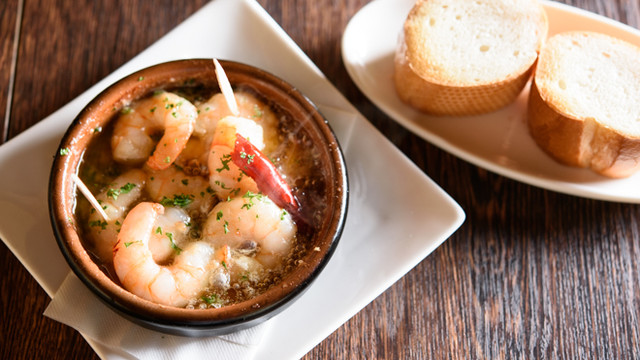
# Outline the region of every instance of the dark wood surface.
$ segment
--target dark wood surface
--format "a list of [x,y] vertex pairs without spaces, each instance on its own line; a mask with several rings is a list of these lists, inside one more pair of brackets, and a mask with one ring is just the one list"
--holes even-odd
[[[386,136],[463,207],[468,218],[459,230],[418,266],[312,350],[305,358],[353,359],[562,358],[640,358],[640,206],[583,199],[539,189],[490,173],[455,157],[414,136],[374,107],[351,82],[340,59],[340,39],[347,22],[368,0],[258,0],[273,17],[348,99]],[[0,117],[3,121],[1,142],[8,140],[52,113],[153,43],[205,4],[205,0],[160,1],[64,0],[1,0],[0,5]],[[42,315],[50,299],[3,243],[0,248],[0,358],[91,358],[97,356],[77,332]],[[610,17],[638,28],[640,24],[639,0],[564,0],[569,4]]]

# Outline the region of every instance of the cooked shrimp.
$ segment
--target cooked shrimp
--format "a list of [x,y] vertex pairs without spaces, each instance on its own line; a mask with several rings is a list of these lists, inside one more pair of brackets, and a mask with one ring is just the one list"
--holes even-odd
[[274,269],[281,265],[284,258],[290,254],[295,240],[296,226],[291,217],[286,211],[280,208],[262,194],[247,193],[244,196],[221,202],[214,207],[204,226],[203,233],[203,239],[217,248],[228,245],[232,250],[253,252],[256,260],[265,267]]
[[[222,93],[217,93],[205,102],[197,104],[198,114],[199,114],[195,125],[194,134],[201,138],[212,137],[218,122],[222,119],[232,114]],[[266,122],[270,124],[275,123],[276,119],[269,107],[264,104],[254,96],[245,92],[234,92],[235,97],[238,105],[239,117],[250,119],[259,123]]]
[[248,119],[229,116],[219,121],[217,125],[208,158],[209,176],[209,181],[211,186],[221,199],[244,194],[248,191],[254,192],[258,192],[258,188],[255,182],[251,178],[247,176],[232,162],[231,155],[235,146],[236,134],[240,134],[246,138],[259,149],[264,148],[263,135],[262,127],[253,121]]
[[147,193],[154,202],[180,207],[190,211],[195,211],[203,213],[208,213],[213,206],[216,200],[214,191],[205,177],[199,176],[191,176],[187,175],[176,167],[173,166],[164,170],[149,172],[149,176],[147,184]]
[[[193,131],[198,109],[187,100],[170,92],[161,92],[137,103],[125,110],[116,123],[111,141],[113,156],[116,161],[129,164],[136,164],[144,162],[152,169],[159,170],[169,167],[176,159],[184,148]],[[164,129],[163,135],[153,151],[154,141],[151,136]]]
[[213,260],[214,250],[210,245],[202,241],[191,242],[175,257],[173,263],[169,265],[159,265],[154,261],[149,246],[149,240],[156,227],[156,218],[165,211],[162,205],[148,202],[142,202],[132,209],[124,220],[114,251],[114,267],[117,275],[123,286],[134,294],[150,301],[166,305],[181,307],[186,305],[191,300],[198,297],[209,284],[209,275],[219,264]]
[[91,231],[89,235],[91,239],[95,253],[101,260],[108,264],[112,263],[113,249],[117,239],[117,234],[124,219],[126,212],[133,203],[140,197],[146,182],[146,174],[141,170],[133,169],[121,175],[114,180],[101,192],[96,197],[110,221],[104,220],[100,214],[92,209],[88,219]]
[[263,128],[254,121],[247,118],[228,116],[219,121],[215,129],[212,145],[223,145],[232,148],[235,146],[236,134],[239,134],[248,140],[256,147],[261,150],[263,150],[265,146],[263,136]]
[[149,242],[149,248],[153,256],[154,261],[160,264],[168,262],[172,257],[181,253],[182,249],[189,240],[189,235],[188,233],[191,220],[186,211],[180,208],[172,207],[168,207],[163,214],[158,215],[155,226],[151,235]]
[[211,187],[221,200],[225,200],[229,198],[244,194],[249,191],[254,192],[258,192],[258,188],[255,182],[250,177],[245,175],[232,161],[231,156],[232,149],[222,145],[216,145],[211,148],[208,161],[210,170],[209,183]]
[[174,163],[176,165],[182,168],[185,174],[194,176],[199,175],[204,176],[208,176],[209,173],[207,165],[210,146],[210,142],[207,143],[205,140],[192,136],[187,143],[187,144],[179,156]]

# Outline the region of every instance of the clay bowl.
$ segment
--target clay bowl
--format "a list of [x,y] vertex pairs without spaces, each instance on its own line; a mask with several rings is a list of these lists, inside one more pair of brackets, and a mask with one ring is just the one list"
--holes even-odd
[[[110,86],[87,105],[72,123],[62,139],[59,148],[64,151],[56,153],[50,177],[49,192],[50,217],[55,236],[62,252],[73,271],[102,301],[125,317],[145,327],[172,334],[186,336],[209,336],[228,333],[256,325],[282,311],[303,293],[318,276],[329,260],[336,247],[344,226],[347,209],[348,186],[344,160],[335,136],[324,118],[308,99],[288,83],[260,69],[236,62],[220,61],[233,87],[251,90],[278,115],[294,122],[300,129],[293,136],[303,136],[317,155],[318,159],[317,170],[321,177],[315,186],[320,197],[312,202],[322,204],[322,211],[317,211],[307,225],[310,230],[308,249],[295,267],[265,292],[250,300],[214,309],[187,309],[161,305],[142,299],[126,290],[103,270],[84,246],[82,229],[78,225],[79,220],[74,212],[80,197],[72,176],[77,173],[87,146],[96,135],[95,128],[105,128],[118,112],[134,100],[145,96],[157,90],[193,86],[203,86],[218,89],[212,59],[193,59],[169,62],[147,68],[132,74]],[[296,193],[304,208],[306,190],[297,188]]]

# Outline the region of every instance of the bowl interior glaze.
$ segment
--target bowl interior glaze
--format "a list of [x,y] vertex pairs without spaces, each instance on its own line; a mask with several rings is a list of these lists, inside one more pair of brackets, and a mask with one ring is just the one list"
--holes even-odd
[[83,246],[75,212],[77,190],[72,176],[78,172],[84,151],[96,134],[94,129],[106,126],[118,111],[132,102],[157,90],[174,88],[195,83],[213,88],[218,88],[212,59],[192,59],[163,63],[136,72],[110,86],[89,103],[71,124],[61,141],[59,149],[66,149],[63,153],[57,152],[52,167],[49,188],[49,203],[51,222],[59,247],[73,271],[102,301],[126,317],[143,326],[171,334],[187,336],[208,336],[228,333],[252,326],[264,321],[281,311],[303,292],[324,268],[336,247],[344,226],[347,209],[348,187],[345,163],[335,136],[324,118],[313,104],[291,85],[264,71],[248,65],[230,61],[220,61],[233,87],[249,88],[257,94],[279,114],[289,117],[300,126],[311,140],[320,160],[318,169],[326,178],[323,200],[326,204],[326,211],[314,226],[311,248],[297,266],[278,283],[253,299],[215,309],[196,310],[160,305],[143,299],[127,291],[103,272]]

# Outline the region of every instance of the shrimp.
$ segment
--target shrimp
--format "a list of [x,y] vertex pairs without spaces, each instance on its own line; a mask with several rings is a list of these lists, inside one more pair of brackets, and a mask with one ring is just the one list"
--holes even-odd
[[89,235],[93,245],[93,249],[96,255],[105,263],[110,264],[113,256],[112,251],[117,239],[117,235],[128,208],[141,196],[146,180],[146,174],[141,170],[133,169],[121,175],[111,182],[108,187],[95,197],[101,205],[109,220],[107,221],[97,212],[93,208],[88,218],[91,231]]
[[221,202],[214,207],[203,227],[203,239],[217,248],[229,245],[232,250],[240,251],[248,250],[260,264],[270,269],[277,269],[293,249],[297,228],[290,214],[276,205],[265,196],[248,192],[244,196]]
[[262,127],[253,121],[249,119],[234,117],[229,116],[219,121],[217,125],[208,158],[209,180],[211,186],[221,199],[244,194],[249,191],[254,192],[258,192],[258,188],[254,180],[245,175],[232,161],[231,154],[235,146],[236,134],[240,134],[251,141],[258,149],[264,149],[263,132]]
[[[184,148],[193,131],[198,109],[187,100],[170,92],[161,92],[151,97],[143,100],[125,110],[116,123],[111,141],[113,157],[118,162],[129,164],[138,164],[146,161],[146,165],[155,170],[165,169],[173,163]],[[154,144],[153,135],[160,130],[165,130],[163,135],[153,151]]]
[[[218,121],[232,114],[222,93],[217,93],[203,103],[197,104],[198,114],[199,114],[195,124],[194,135],[203,138],[211,138],[215,131]],[[278,121],[272,111],[264,104],[254,96],[245,92],[233,92],[238,106],[239,116],[245,118],[261,123],[266,122],[270,124],[274,124]]]
[[125,219],[114,249],[114,265],[115,271],[123,286],[134,294],[147,300],[166,305],[180,307],[187,305],[189,301],[199,296],[209,284],[209,274],[221,265],[213,260],[214,250],[208,243],[201,241],[190,242],[175,258],[171,265],[160,265],[155,262],[149,247],[149,240],[155,228],[158,216],[164,212],[164,207],[156,203],[142,202],[132,209]]
[[165,213],[159,215],[149,241],[149,248],[153,256],[155,262],[160,264],[168,262],[173,256],[181,253],[182,249],[189,239],[188,233],[191,219],[184,209],[173,207],[165,208]]
[[152,201],[160,203],[164,205],[171,205],[183,208],[190,212],[208,213],[211,209],[216,201],[215,193],[206,178],[201,176],[189,176],[174,166],[164,170],[149,172],[149,179],[147,185],[147,192]]

